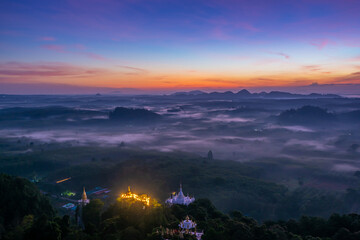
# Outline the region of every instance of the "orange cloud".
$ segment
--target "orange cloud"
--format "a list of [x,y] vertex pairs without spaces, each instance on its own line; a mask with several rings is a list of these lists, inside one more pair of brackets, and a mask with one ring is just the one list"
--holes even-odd
[[119,66],[121,68],[129,71],[122,72],[125,74],[128,75],[139,75],[148,73],[148,71],[144,69],[140,68],[133,67],[127,66],[118,65],[118,68]]
[[48,83],[67,84],[96,87],[121,88],[162,89],[174,89],[181,88],[185,89],[198,88],[210,88],[225,89],[236,88],[240,86],[245,87],[280,86],[296,86],[307,85],[317,81],[319,84],[334,83],[360,83],[360,73],[355,71],[352,73],[337,73],[325,72],[317,65],[306,65],[296,71],[274,74],[264,73],[234,73],[230,74],[198,72],[195,73],[186,71],[182,73],[161,72],[157,73],[138,67],[122,65],[116,65],[116,67],[111,69],[79,66],[63,63],[57,63],[41,62],[35,63],[13,62],[0,63],[0,82],[21,83],[34,83],[39,82]]
[[306,65],[302,67],[304,70],[315,72],[316,71],[320,71],[322,69],[320,65]]
[[284,57],[286,59],[290,59],[290,56],[289,55],[282,52],[276,52],[268,51],[269,54],[278,55]]
[[107,71],[103,69],[90,68],[86,68],[72,65],[64,63],[34,63],[12,62],[5,63],[0,63],[0,76],[2,81],[8,81],[15,80],[20,81],[24,79],[35,80],[40,80],[47,79],[50,83],[51,79],[60,77],[63,78],[65,77],[75,79],[82,77],[88,77],[99,76],[106,73]]

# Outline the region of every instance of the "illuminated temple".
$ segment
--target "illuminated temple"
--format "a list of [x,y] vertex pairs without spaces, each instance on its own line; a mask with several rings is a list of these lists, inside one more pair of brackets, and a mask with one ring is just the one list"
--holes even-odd
[[[157,229],[157,234],[162,236],[162,239],[166,240],[167,239],[173,239],[175,238],[173,237],[178,237],[174,239],[190,239],[189,238],[185,236],[190,235],[191,235],[195,237],[197,240],[201,240],[203,234],[204,234],[203,230],[199,231],[197,231],[197,226],[196,222],[191,220],[187,215],[185,219],[186,220],[181,221],[178,226],[179,226],[179,229],[173,229],[165,228],[161,226],[159,227],[161,228]],[[195,238],[190,238],[193,239]]]
[[125,193],[121,194],[120,199],[134,200],[137,201],[141,202],[147,206],[151,205],[150,204],[150,197],[149,197],[145,194],[141,195],[137,195],[137,194],[131,192],[130,187],[129,185],[128,187],[128,191]]
[[180,230],[181,233],[186,234],[195,235],[198,240],[200,240],[203,234],[204,234],[203,231],[199,232],[197,232],[196,227],[197,225],[195,221],[190,220],[189,216],[186,216],[186,219],[180,222],[179,226]]
[[188,205],[196,200],[194,199],[196,198],[192,197],[183,195],[182,186],[180,183],[180,189],[178,194],[171,194],[170,198],[169,198],[164,202],[167,204],[171,205],[173,204]]

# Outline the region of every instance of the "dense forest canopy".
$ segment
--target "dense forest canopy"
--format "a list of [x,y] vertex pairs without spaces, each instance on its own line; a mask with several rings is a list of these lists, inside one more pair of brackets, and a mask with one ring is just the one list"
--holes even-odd
[[[249,217],[245,216],[240,211],[232,211],[229,215],[221,212],[207,199],[199,199],[188,206],[182,205],[176,205],[168,206],[156,204],[145,208],[141,202],[117,201],[106,208],[101,200],[95,199],[82,208],[82,217],[84,224],[84,228],[79,227],[76,221],[67,215],[54,217],[53,210],[46,197],[41,194],[34,184],[25,179],[2,174],[0,178],[0,190],[7,189],[6,193],[1,196],[7,196],[18,201],[13,201],[16,208],[11,208],[9,197],[2,202],[1,209],[1,239],[25,239],[68,240],[127,239],[140,240],[144,239],[153,240],[162,239],[161,229],[165,228],[170,229],[178,229],[179,222],[188,216],[198,223],[198,229],[204,231],[203,240],[228,240],[232,239],[247,240],[337,240],[356,240],[360,238],[360,215],[354,214],[343,215],[333,214],[329,219],[302,216],[299,220],[277,221],[269,221],[261,224]],[[179,239],[178,236],[167,236],[166,232],[162,236],[171,239]],[[194,239],[194,236],[185,234],[184,239]]]

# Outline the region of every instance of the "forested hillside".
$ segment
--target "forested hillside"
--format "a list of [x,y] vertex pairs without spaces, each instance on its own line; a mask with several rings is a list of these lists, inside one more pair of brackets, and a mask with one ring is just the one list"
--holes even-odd
[[[304,216],[298,220],[259,223],[253,219],[245,216],[240,211],[232,211],[229,215],[217,210],[208,199],[199,199],[188,206],[179,205],[167,206],[155,204],[145,208],[140,202],[117,201],[108,207],[104,207],[103,203],[97,199],[93,200],[83,208],[82,213],[84,228],[80,228],[75,220],[66,215],[62,217],[54,216],[51,207],[35,185],[24,179],[2,174],[0,178],[0,190],[6,189],[6,195],[2,191],[2,196],[9,196],[2,199],[1,210],[1,238],[6,240],[23,239],[30,240],[34,239],[55,240],[75,240],[125,239],[140,240],[144,239],[155,240],[165,237],[169,239],[180,239],[176,236],[162,234],[162,229],[177,229],[179,222],[187,216],[198,223],[198,228],[204,231],[203,240],[229,240],[233,239],[246,240],[354,240],[360,239],[360,215],[355,214],[343,215],[334,214],[328,219]],[[194,236],[184,234],[184,239],[194,239]],[[12,204],[18,206],[15,208],[9,208]]]

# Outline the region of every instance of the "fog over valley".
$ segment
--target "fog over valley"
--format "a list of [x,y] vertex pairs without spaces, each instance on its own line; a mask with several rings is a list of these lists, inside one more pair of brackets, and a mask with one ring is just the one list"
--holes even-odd
[[[215,158],[221,160],[232,160],[254,164],[274,157],[288,160],[289,165],[296,164],[314,166],[333,172],[344,172],[355,171],[360,168],[359,156],[360,152],[359,114],[360,102],[359,98],[302,98],[296,95],[289,98],[241,98],[218,94],[215,98],[210,94],[191,95],[185,94],[150,96],[131,96],[111,95],[93,96],[89,95],[69,96],[22,96],[2,95],[0,112],[1,138],[16,141],[23,139],[36,145],[45,145],[59,143],[74,146],[94,146],[110,147],[123,146],[163,152],[182,152],[193,153],[205,157],[210,149],[213,153]],[[130,112],[134,109],[135,113]]]

